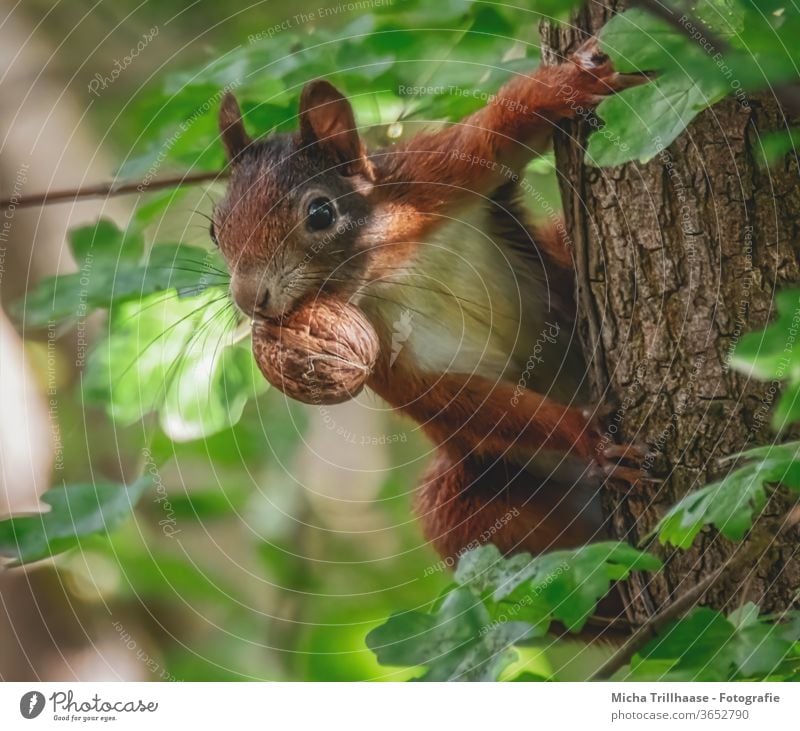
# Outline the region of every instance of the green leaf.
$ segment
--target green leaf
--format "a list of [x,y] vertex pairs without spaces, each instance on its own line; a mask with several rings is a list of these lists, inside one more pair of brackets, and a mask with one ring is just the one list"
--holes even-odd
[[131,513],[133,508],[152,482],[147,478],[141,478],[128,486],[110,483],[67,485],[49,490],[42,495],[41,501],[50,506],[50,511],[35,515],[14,516],[0,522],[0,555],[13,559],[16,564],[27,563],[54,555],[80,544],[82,538],[114,531]]
[[[602,47],[611,57],[617,70],[624,73],[639,71],[658,72],[654,82],[625,91],[602,102],[596,112],[606,125],[589,139],[586,159],[596,166],[612,166],[635,160],[648,161],[671,143],[688,125],[696,115],[726,96],[796,82],[798,65],[796,37],[800,31],[800,16],[793,7],[779,17],[766,16],[729,0],[705,0],[693,8],[698,21],[680,19],[690,36],[644,10],[635,8],[614,16],[599,33]],[[724,38],[726,48],[716,47],[714,38]]]
[[631,571],[641,570],[654,571],[661,567],[659,559],[624,543],[602,542],[571,550],[557,551],[535,557],[523,553],[504,560],[496,547],[489,545],[468,552],[461,557],[456,575],[457,581],[481,593],[490,593],[494,602],[503,604],[496,609],[497,615],[524,620],[547,629],[551,620],[561,621],[570,631],[579,631],[594,612],[598,601],[608,593],[612,582],[627,578]]
[[758,141],[758,151],[761,155],[764,165],[772,165],[778,162],[791,151],[796,155],[800,144],[800,128],[793,128],[768,133],[761,135]]
[[[315,77],[326,77],[352,96],[360,125],[395,122],[413,111],[433,120],[460,116],[481,105],[482,100],[471,95],[486,84],[493,93],[515,63],[502,61],[517,38],[536,39],[536,26],[543,14],[563,16],[578,0],[537,0],[528,9],[467,0],[449,0],[432,5],[412,0],[382,6],[345,24],[313,23],[294,25],[273,34],[267,29],[254,33],[247,43],[226,51],[215,50],[215,56],[199,67],[167,75],[163,82],[139,94],[130,115],[149,121],[141,136],[145,143],[122,165],[125,176],[153,176],[166,167],[214,170],[225,162],[215,121],[223,88],[234,90],[244,111],[244,123],[253,134],[295,130],[298,99],[303,84]],[[414,100],[399,93],[400,86],[441,86],[449,91],[425,95],[424,104],[414,109]],[[514,49],[517,55],[537,56],[535,45],[519,43]],[[531,70],[535,64],[528,59],[525,70]],[[449,86],[467,89],[464,95]]]
[[655,80],[604,100],[597,109],[597,114],[606,124],[590,138],[586,153],[587,161],[596,166],[612,166],[635,160],[646,162],[672,143],[697,114],[731,92],[730,84],[711,57],[674,28],[645,11],[635,8],[612,17],[599,34],[602,46],[612,59],[617,70],[624,73],[638,71],[659,72]]
[[196,247],[174,244],[165,244],[154,247],[148,256],[144,257],[142,239],[134,232],[120,230],[112,223],[102,220],[95,225],[74,230],[70,234],[71,244],[80,268],[78,272],[46,278],[11,310],[29,328],[45,327],[50,323],[87,316],[92,311],[135,300],[154,293],[175,290],[179,292],[199,292],[222,281],[213,269],[217,256]]
[[702,0],[694,4],[693,11],[695,16],[700,22],[701,27],[705,26],[713,29],[716,36],[730,40],[745,29],[745,9],[740,0]]
[[800,419],[800,289],[788,289],[778,293],[776,297],[777,320],[763,330],[747,334],[741,338],[730,359],[730,365],[737,370],[765,381],[785,381],[785,387],[773,417],[773,427],[779,431]]
[[531,587],[532,591],[540,591],[551,606],[552,617],[561,622],[571,631],[580,631],[596,609],[598,601],[607,594],[613,582],[627,578],[631,571],[656,571],[662,565],[657,557],[640,551],[625,543],[605,542],[585,546],[573,550],[553,552],[533,559],[539,568],[532,578]]
[[670,544],[683,549],[690,547],[696,536],[705,525],[713,525],[725,536],[733,540],[742,540],[767,501],[767,485],[779,483],[800,492],[800,441],[751,450],[742,455],[756,459],[731,472],[720,481],[688,494],[672,507],[658,526],[659,539],[664,544]]
[[737,345],[731,358],[730,365],[737,370],[765,381],[776,379],[782,380],[794,375],[800,377],[800,349],[794,349],[797,336],[796,329],[800,320],[800,289],[786,289],[776,294],[775,301],[778,316],[775,322],[761,331],[746,334]]
[[608,98],[601,103],[596,114],[606,123],[602,129],[591,136],[587,147],[586,156],[589,163],[598,167],[619,165],[632,160],[647,162],[672,143],[697,114],[726,95],[727,87],[716,79],[693,78],[680,74],[663,74],[654,81]]
[[759,612],[759,606],[752,602],[747,602],[728,614],[728,619],[736,629],[743,629],[753,625],[758,622]]
[[663,20],[642,9],[633,8],[611,18],[597,34],[603,49],[611,58],[617,71],[624,73],[643,71],[661,71],[679,68],[686,52],[694,53],[691,45],[681,33]]
[[106,219],[99,219],[95,224],[73,229],[69,233],[69,244],[75,259],[79,262],[85,262],[90,257],[103,261],[114,263],[121,262],[135,262],[140,259],[144,251],[144,245],[140,235],[133,231],[122,231],[112,222]]
[[793,424],[800,421],[800,379],[793,379],[790,383],[783,387],[783,391],[773,414],[772,425],[775,430],[780,432],[788,428]]
[[741,540],[752,524],[754,514],[761,510],[766,501],[763,481],[759,480],[756,475],[748,472],[708,486],[692,493],[674,506],[662,520],[659,526],[659,539],[664,544],[669,544],[688,550],[697,535],[705,525],[713,524],[725,535],[734,540]]
[[795,642],[800,634],[800,627],[790,623],[774,623],[759,615],[758,606],[747,604],[732,612],[727,618],[721,612],[705,607],[696,608],[687,616],[675,622],[644,647],[632,660],[630,670],[624,677],[633,680],[718,680],[763,680],[779,670],[784,662],[793,654]]
[[430,613],[416,611],[395,614],[368,635],[367,642],[382,665],[426,666],[425,680],[495,680],[516,658],[512,646],[544,635],[553,621],[560,621],[572,630],[579,631],[596,608],[598,600],[608,592],[613,581],[624,579],[634,570],[657,570],[660,566],[659,559],[622,543],[606,542],[568,551],[560,551],[535,557],[523,553],[505,559],[494,545],[486,545],[467,552],[460,558],[455,578],[459,585],[449,589]]
[[521,623],[493,623],[480,598],[468,589],[461,587],[449,594],[435,615],[413,612],[392,615],[385,624],[371,631],[365,639],[381,665],[424,666],[428,669],[422,679],[429,681],[459,680],[468,681],[496,680],[502,671],[517,658],[512,644],[529,636],[531,628]]
[[526,4],[529,9],[544,16],[544,19],[566,19],[572,10],[581,5],[582,0],[531,0]]
[[470,550],[460,556],[455,573],[455,579],[460,585],[468,586],[479,593],[499,593],[506,589],[508,594],[528,577],[532,559],[531,554],[518,554],[505,559],[497,547],[492,544],[488,544],[478,548]]
[[160,409],[162,429],[175,441],[186,441],[202,438],[223,430],[238,422],[248,401],[266,390],[266,382],[257,367],[249,347],[238,345],[213,348],[207,345],[201,349],[190,346],[181,354],[185,364],[175,376],[172,386],[167,389],[166,396]]
[[366,638],[367,645],[375,654],[380,664],[390,666],[411,666],[424,665],[429,659],[425,644],[430,641],[431,634],[437,627],[436,617],[422,612],[413,611],[393,613],[385,623],[371,631]]
[[728,679],[729,668],[732,662],[729,645],[735,634],[734,628],[721,613],[709,608],[701,607],[692,612],[688,617],[674,623],[656,638],[646,645],[638,655],[637,660],[654,660],[664,662],[671,662],[671,670],[677,671],[686,670],[700,674],[704,680],[710,679],[709,673],[720,680]]
[[547,677],[526,671],[519,674],[511,678],[510,678],[509,682],[546,682],[549,680]]

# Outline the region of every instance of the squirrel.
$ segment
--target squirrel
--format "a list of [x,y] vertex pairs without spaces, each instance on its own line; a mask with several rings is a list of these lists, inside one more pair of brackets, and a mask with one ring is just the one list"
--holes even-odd
[[358,305],[377,331],[382,350],[367,385],[392,407],[415,420],[437,449],[416,493],[415,507],[425,535],[443,558],[454,559],[467,549],[491,541],[504,553],[578,547],[603,534],[603,520],[597,495],[610,475],[632,485],[640,476],[641,446],[604,444],[599,427],[586,410],[586,369],[577,336],[573,264],[562,224],[531,226],[520,199],[525,165],[548,148],[556,124],[589,111],[609,95],[647,80],[642,74],[618,74],[593,37],[565,60],[513,78],[482,108],[455,124],[433,131],[423,130],[394,146],[368,151],[358,132],[351,104],[329,81],[315,80],[304,86],[299,100],[299,131],[254,140],[246,132],[237,100],[230,91],[223,96],[219,116],[220,132],[231,170],[226,197],[215,206],[210,232],[228,265],[232,298],[245,316],[276,321],[308,297],[324,292]]

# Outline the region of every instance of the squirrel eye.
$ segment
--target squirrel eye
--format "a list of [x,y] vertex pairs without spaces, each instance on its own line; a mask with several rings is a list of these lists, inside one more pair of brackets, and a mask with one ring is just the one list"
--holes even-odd
[[333,202],[329,199],[324,197],[319,197],[312,200],[308,206],[308,225],[310,229],[318,231],[330,227],[336,221],[336,214]]
[[209,234],[211,239],[215,246],[219,246],[215,231],[214,224],[215,223],[211,222],[209,228]]

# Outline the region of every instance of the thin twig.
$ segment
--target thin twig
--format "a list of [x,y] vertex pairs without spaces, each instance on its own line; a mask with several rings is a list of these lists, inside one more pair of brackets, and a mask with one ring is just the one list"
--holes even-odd
[[142,193],[185,185],[194,185],[226,178],[229,172],[224,171],[204,172],[168,177],[150,181],[112,181],[75,188],[47,191],[23,196],[0,199],[0,210],[26,208],[57,203],[72,202],[84,199],[94,199],[136,193]]
[[[631,0],[630,5],[642,7],[650,13],[663,20],[693,42],[699,40],[693,36],[693,28],[699,27],[699,21],[688,13],[682,10],[682,14],[680,17],[668,6],[657,0]],[[729,44],[703,25],[703,39],[713,46],[718,52],[722,53],[729,50]],[[681,22],[682,17],[686,19],[688,23]]]
[[723,575],[744,564],[756,560],[760,560],[764,552],[775,537],[784,533],[800,521],[800,515],[793,518],[791,512],[777,528],[774,521],[765,524],[759,534],[752,537],[749,543],[739,544],[732,554],[718,567],[694,586],[676,599],[664,609],[641,625],[611,657],[593,673],[589,680],[606,680],[618,670],[628,664],[636,652],[646,645],[657,633],[672,621],[681,617],[694,607],[702,597]]
[[[165,178],[148,182],[143,181],[109,182],[76,188],[42,192],[25,196],[0,199],[0,210],[25,208],[86,199],[95,199],[134,193],[140,193],[185,185],[192,185],[227,178],[227,171],[190,174]],[[631,5],[642,7],[652,14],[662,19],[692,41],[696,40],[692,34],[692,26],[697,28],[699,21],[684,11],[680,19],[668,6],[656,0],[631,0]],[[791,85],[785,84],[771,88],[778,102],[793,114],[800,113],[800,90]],[[707,42],[714,46],[720,54],[730,50],[730,45],[703,25],[703,33]],[[681,18],[687,18],[688,23],[681,22]]]
[[634,654],[651,640],[658,631],[675,619],[680,617],[692,608],[698,602],[705,592],[711,588],[731,566],[731,560],[724,563],[688,591],[680,596],[663,610],[653,616],[636,630],[616,652],[599,668],[592,675],[588,680],[603,680],[609,678],[618,670],[629,663]]

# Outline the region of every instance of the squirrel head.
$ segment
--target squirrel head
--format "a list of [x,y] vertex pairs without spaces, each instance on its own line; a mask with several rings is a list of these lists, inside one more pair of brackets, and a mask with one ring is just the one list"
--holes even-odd
[[291,311],[302,299],[320,292],[353,294],[361,283],[369,281],[374,249],[383,239],[377,200],[376,173],[357,131],[351,104],[329,82],[318,80],[305,85],[300,100],[298,132],[252,140],[245,129],[239,105],[230,91],[223,97],[219,118],[221,138],[230,164],[230,178],[226,196],[215,208],[211,232],[228,265],[231,275],[231,293],[238,307],[248,316],[277,318]]

